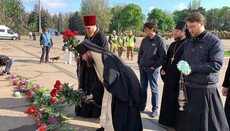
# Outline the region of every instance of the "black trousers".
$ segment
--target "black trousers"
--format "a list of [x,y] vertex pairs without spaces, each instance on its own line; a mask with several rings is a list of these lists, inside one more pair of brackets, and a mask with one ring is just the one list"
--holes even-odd
[[[42,48],[42,54],[40,59],[40,62],[44,62],[44,56],[45,56],[45,60],[47,62],[49,61],[49,52],[50,52],[50,46],[43,46],[43,48]],[[46,55],[46,56],[45,55]]]

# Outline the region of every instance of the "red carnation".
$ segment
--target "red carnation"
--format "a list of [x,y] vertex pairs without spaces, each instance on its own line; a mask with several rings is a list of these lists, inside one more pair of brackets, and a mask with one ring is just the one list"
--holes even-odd
[[69,35],[73,38],[76,36],[74,35],[76,34],[72,33]]
[[41,125],[38,131],[46,131],[46,125]]
[[15,79],[13,82],[13,86],[14,84],[15,86],[19,84],[18,83]]
[[69,29],[68,29],[64,32],[69,33],[73,32]]
[[32,92],[30,90],[28,93],[27,99],[30,99],[32,94]]
[[50,93],[50,94],[52,97],[56,97],[56,93],[54,91],[53,93],[53,89]]
[[60,80],[56,80],[55,86],[56,85],[60,85],[61,84]]
[[26,112],[27,114],[37,116],[38,114],[38,112],[35,106],[33,104],[32,106],[28,108]]
[[67,35],[63,35],[62,39],[63,38],[65,40],[68,38]]
[[58,92],[63,88],[59,85],[54,85],[54,87],[57,91]]
[[74,34],[77,35],[78,35],[78,31],[74,31]]
[[50,103],[54,103],[58,100],[55,98],[50,98],[49,102],[50,100]]

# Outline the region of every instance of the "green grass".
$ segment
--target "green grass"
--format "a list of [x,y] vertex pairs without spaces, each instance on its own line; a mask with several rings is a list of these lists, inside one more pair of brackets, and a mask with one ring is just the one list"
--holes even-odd
[[229,57],[230,55],[230,50],[226,50],[225,52],[224,50],[224,57]]

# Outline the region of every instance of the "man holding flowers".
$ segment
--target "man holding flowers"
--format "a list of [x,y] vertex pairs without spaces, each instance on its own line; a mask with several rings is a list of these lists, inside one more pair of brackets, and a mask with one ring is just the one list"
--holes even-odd
[[[75,112],[78,117],[79,116],[93,118],[97,118],[99,117],[101,113],[101,108],[98,106],[101,106],[104,89],[103,85],[99,79],[98,78],[94,68],[87,65],[88,64],[84,61],[83,61],[81,57],[78,56],[74,59],[78,62],[77,73],[79,81],[79,88],[83,89],[83,90],[86,94],[87,95],[93,96],[93,99],[97,105],[95,105],[91,103],[83,103],[81,107],[77,106],[76,105]],[[101,47],[106,50],[109,50],[108,46],[107,39],[104,33],[98,29],[97,30],[96,23],[96,15],[92,15],[88,16],[83,16],[84,24],[84,26],[86,33],[85,39],[87,39],[97,46]]]

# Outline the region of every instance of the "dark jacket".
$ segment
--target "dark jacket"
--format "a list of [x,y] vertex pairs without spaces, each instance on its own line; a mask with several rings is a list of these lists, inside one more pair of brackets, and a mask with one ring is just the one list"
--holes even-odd
[[152,39],[151,40],[149,36],[146,37],[142,40],[140,48],[138,54],[138,62],[139,66],[150,67],[152,67],[153,65],[154,69],[155,69],[159,67],[163,64],[167,57],[166,54],[166,43],[164,39],[158,34],[156,34],[156,36]]
[[188,85],[196,87],[197,86],[202,87],[202,85],[207,86],[207,85],[216,84],[218,81],[218,73],[223,63],[223,56],[224,50],[223,45],[219,38],[216,36],[206,31],[205,31],[199,36],[204,35],[199,39],[189,38],[185,44],[184,52],[182,57],[182,61],[183,60],[187,61],[191,68],[192,72],[190,75],[185,77],[185,83]]
[[230,82],[230,58],[229,60],[227,69],[225,73],[225,76],[222,86],[226,88],[229,88]]

